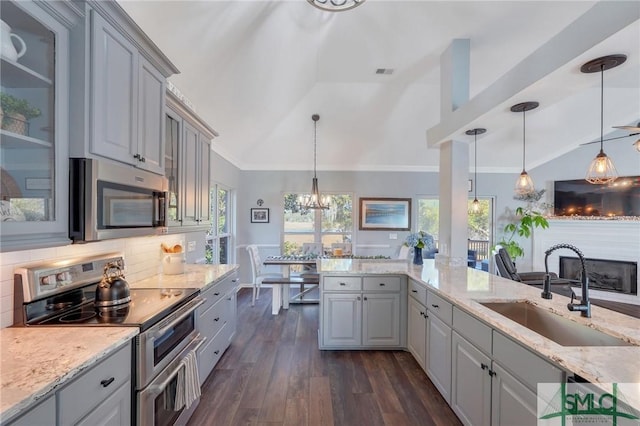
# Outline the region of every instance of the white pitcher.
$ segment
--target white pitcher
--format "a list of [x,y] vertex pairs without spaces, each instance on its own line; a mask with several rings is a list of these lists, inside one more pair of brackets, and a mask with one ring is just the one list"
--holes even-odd
[[[1,20],[0,21],[0,43],[1,41],[0,50],[0,54],[7,59],[15,62],[19,58],[23,56],[26,52],[26,45],[23,39],[17,35],[11,32],[11,28],[8,24]],[[18,52],[12,41],[12,38],[16,40],[21,47]]]

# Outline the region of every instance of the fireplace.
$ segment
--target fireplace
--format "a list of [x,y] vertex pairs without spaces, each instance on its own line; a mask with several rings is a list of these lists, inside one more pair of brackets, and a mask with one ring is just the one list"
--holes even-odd
[[[585,263],[589,279],[589,287],[593,289],[633,295],[637,295],[637,262],[586,258]],[[559,276],[563,278],[579,280],[581,275],[581,264],[579,259],[575,257],[559,256]]]

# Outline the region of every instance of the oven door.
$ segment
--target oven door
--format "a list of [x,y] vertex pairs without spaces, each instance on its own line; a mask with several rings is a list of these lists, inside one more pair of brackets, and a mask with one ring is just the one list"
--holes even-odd
[[198,296],[188,302],[159,322],[137,336],[138,342],[136,366],[137,366],[136,389],[143,389],[158,373],[166,368],[195,338],[197,334],[196,323],[197,319],[196,310],[205,300]]
[[[137,425],[144,426],[185,425],[195,410],[199,402],[199,398],[192,403],[188,408],[183,404],[176,402],[176,393],[179,386],[186,386],[185,374],[180,374],[185,367],[183,362],[189,354],[195,355],[197,350],[204,342],[205,338],[197,337],[174,359],[168,365],[146,388],[137,394]],[[179,384],[179,380],[184,381]]]

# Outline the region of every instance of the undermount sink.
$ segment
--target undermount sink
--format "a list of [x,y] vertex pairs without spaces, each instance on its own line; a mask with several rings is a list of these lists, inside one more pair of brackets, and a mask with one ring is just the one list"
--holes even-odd
[[537,333],[563,346],[634,346],[633,344],[605,333],[562,317],[547,310],[524,301],[515,301],[511,302],[481,302],[482,305],[512,320]]

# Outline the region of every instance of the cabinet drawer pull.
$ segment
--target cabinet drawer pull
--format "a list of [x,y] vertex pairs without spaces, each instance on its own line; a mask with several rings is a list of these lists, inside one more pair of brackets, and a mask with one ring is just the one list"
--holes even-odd
[[357,296],[356,300],[359,301],[361,300],[361,297],[359,296]]
[[239,279],[237,278],[235,279],[230,280],[233,282],[234,282],[234,283],[239,281]]
[[214,295],[214,296],[218,296],[221,294],[219,292],[215,292]]
[[493,370],[489,370],[488,373],[491,377],[495,376],[498,374]]
[[430,305],[434,308],[439,308],[439,305],[437,304],[432,304]]
[[346,283],[344,282],[340,282],[339,285],[342,286],[346,286]]
[[484,370],[488,368],[488,365],[483,363],[481,363],[481,369]]
[[106,388],[107,387],[113,382],[114,382],[115,378],[113,377],[111,377],[111,378],[103,380],[100,383],[102,386]]
[[379,283],[379,286],[385,286],[385,283]]
[[220,319],[220,317],[216,317],[215,319],[214,317],[214,322],[218,322]]
[[410,290],[414,293],[417,293],[418,291],[414,289]]
[[362,298],[366,301],[369,299],[366,297]]
[[216,355],[217,355],[221,352],[219,350],[215,350],[214,353]]

